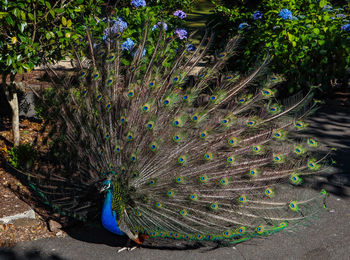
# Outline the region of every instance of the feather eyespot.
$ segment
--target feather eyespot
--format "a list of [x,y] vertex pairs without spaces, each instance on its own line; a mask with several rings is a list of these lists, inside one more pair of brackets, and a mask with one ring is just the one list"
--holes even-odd
[[194,201],[198,200],[198,195],[196,194],[192,194],[189,196],[190,200]]
[[175,193],[175,192],[171,190],[167,192],[167,196],[170,197],[174,197]]
[[274,193],[271,188],[267,188],[265,191],[265,195],[269,197],[273,197],[272,196]]
[[180,215],[185,216],[188,214],[187,210],[184,209],[180,211]]
[[213,158],[213,153],[205,153],[204,155],[204,159],[208,161],[212,160]]
[[223,58],[227,56],[227,53],[226,52],[222,52],[218,54],[219,59],[220,58]]
[[148,184],[151,186],[154,186],[156,184],[156,180],[154,179],[150,179]]
[[130,98],[134,97],[134,93],[135,95],[134,90],[130,90],[128,93],[128,97]]
[[175,183],[182,184],[184,182],[184,178],[181,176],[177,177],[176,177],[175,181],[177,182]]
[[166,106],[170,104],[170,100],[168,99],[167,99],[163,101],[164,106]]
[[247,201],[247,197],[244,195],[243,195],[239,197],[238,200],[240,203],[246,203]]
[[298,205],[296,201],[292,201],[291,203],[290,201],[289,208],[293,211],[298,211],[299,209]]
[[204,131],[200,133],[200,138],[205,139],[206,138],[208,134],[207,131]]
[[230,238],[232,234],[232,232],[230,231],[225,231],[224,230],[223,235],[225,238]]
[[227,157],[226,161],[231,164],[234,163],[235,159],[235,157],[233,156],[229,156],[231,157]]
[[172,139],[174,142],[179,142],[181,140],[181,136],[179,134],[175,134]]
[[128,141],[132,141],[134,137],[134,134],[132,132],[128,132],[127,136],[126,136]]
[[214,202],[215,203],[210,204],[210,209],[214,210],[218,210],[219,208],[219,207],[218,203]]
[[228,178],[226,177],[220,179],[220,184],[223,186],[225,186],[229,184]]
[[208,181],[208,176],[204,174],[205,175],[201,175],[200,178],[200,182],[205,183]]
[[237,233],[241,234],[245,234],[246,232],[246,227],[243,226],[237,229]]
[[264,231],[264,226],[261,225],[256,228],[256,231],[258,234],[262,234]]

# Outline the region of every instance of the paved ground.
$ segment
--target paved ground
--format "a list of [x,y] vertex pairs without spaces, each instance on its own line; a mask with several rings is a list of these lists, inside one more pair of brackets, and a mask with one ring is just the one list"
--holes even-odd
[[0,259],[85,259],[166,259],[261,259],[350,259],[350,162],[350,108],[326,106],[311,118],[313,122],[311,129],[313,134],[320,137],[322,141],[338,149],[337,154],[334,158],[337,162],[337,173],[331,176],[320,177],[317,186],[325,188],[331,193],[328,202],[329,211],[324,211],[318,220],[304,228],[294,233],[281,232],[264,239],[256,239],[237,245],[232,248],[220,248],[216,249],[200,248],[189,248],[180,250],[175,247],[143,248],[129,252],[125,251],[117,253],[118,249],[125,245],[126,240],[116,237],[101,229],[87,229],[70,231],[69,237],[63,238],[46,239],[22,243],[9,250],[0,250]]

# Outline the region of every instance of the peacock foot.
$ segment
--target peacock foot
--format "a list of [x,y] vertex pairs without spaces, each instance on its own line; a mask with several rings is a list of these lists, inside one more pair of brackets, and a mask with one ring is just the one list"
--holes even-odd
[[[143,244],[144,241],[150,237],[148,235],[140,234],[137,238],[132,240],[128,240],[127,245],[127,246],[122,248],[118,250],[118,254],[119,253],[126,250],[128,251],[132,251],[137,248],[142,244]],[[130,244],[131,241],[133,241],[138,245],[136,246],[131,247]]]

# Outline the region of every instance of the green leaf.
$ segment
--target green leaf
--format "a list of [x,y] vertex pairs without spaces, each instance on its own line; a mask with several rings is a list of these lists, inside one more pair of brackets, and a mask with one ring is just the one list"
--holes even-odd
[[320,0],[319,5],[322,9],[326,4],[327,6],[327,0]]
[[48,9],[51,9],[51,5],[50,2],[46,1],[45,4]]
[[323,45],[324,45],[326,41],[324,40],[320,40],[319,39],[318,44],[322,46]]
[[21,16],[22,20],[24,20],[25,22],[26,18],[26,13],[23,11],[21,11]]
[[317,36],[320,32],[321,31],[317,28],[314,28],[313,31]]
[[63,26],[66,26],[67,25],[67,21],[65,17],[62,17],[62,22]]
[[8,25],[13,26],[14,24],[14,22],[12,18],[10,17],[12,16],[6,16],[6,18],[5,18]]
[[71,27],[72,23],[73,22],[69,19],[67,22],[67,27]]
[[54,19],[55,16],[55,12],[52,10],[49,11],[49,12]]
[[33,21],[34,19],[34,15],[32,13],[28,13],[28,15],[29,19]]

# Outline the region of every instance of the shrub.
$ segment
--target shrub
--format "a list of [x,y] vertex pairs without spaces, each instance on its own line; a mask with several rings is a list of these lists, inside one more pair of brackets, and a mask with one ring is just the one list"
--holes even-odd
[[244,55],[238,59],[238,66],[242,71],[248,68],[256,61],[256,55],[269,53],[272,57],[271,68],[274,72],[284,74],[289,84],[289,91],[293,92],[298,89],[312,85],[321,85],[323,89],[327,88],[332,80],[336,79],[340,80],[345,78],[346,71],[350,63],[350,35],[348,27],[349,7],[340,8],[332,7],[330,2],[324,0],[280,1],[264,0],[252,8],[247,8],[247,6],[231,5],[230,8],[215,1],[216,5],[216,12],[225,17],[225,22],[230,22],[232,26],[231,33],[240,33],[243,37]]
[[9,161],[12,166],[16,168],[23,169],[30,169],[34,167],[34,163],[37,156],[36,150],[28,143],[24,144],[22,144],[16,147],[11,148],[8,152]]

